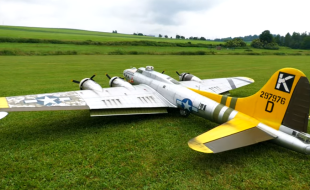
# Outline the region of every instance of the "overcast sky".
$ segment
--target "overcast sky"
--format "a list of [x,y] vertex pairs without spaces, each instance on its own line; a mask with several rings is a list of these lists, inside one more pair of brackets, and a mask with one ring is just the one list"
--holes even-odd
[[27,26],[57,28],[69,28],[108,32],[116,29],[120,33],[124,33],[131,34],[135,32],[156,35],[161,34],[175,37],[176,34],[182,35],[186,37],[194,36],[214,39],[215,38],[234,37],[258,34],[265,30],[269,30],[273,34],[279,34],[284,35],[288,32],[310,32],[310,0],[197,0],[108,0],[0,0],[0,25]]

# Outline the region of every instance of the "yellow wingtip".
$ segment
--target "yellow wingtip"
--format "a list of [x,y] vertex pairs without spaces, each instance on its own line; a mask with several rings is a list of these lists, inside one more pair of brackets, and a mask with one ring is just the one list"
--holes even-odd
[[0,97],[0,108],[9,108],[8,103],[5,97]]
[[197,138],[195,138],[191,139],[188,143],[188,146],[192,149],[196,151],[202,152],[205,153],[212,153],[214,152],[202,143],[197,140]]

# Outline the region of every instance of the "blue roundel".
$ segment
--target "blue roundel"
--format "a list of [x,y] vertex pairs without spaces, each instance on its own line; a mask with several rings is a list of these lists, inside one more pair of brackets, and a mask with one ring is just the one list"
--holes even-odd
[[186,98],[182,100],[182,106],[181,104],[182,109],[187,110],[191,112],[192,110],[192,101],[189,99]]

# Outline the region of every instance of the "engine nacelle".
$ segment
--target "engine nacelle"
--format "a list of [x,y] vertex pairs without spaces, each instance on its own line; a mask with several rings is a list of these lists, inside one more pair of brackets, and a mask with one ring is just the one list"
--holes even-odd
[[134,89],[134,87],[128,82],[118,77],[112,77],[109,82],[110,87],[124,87],[128,89]]
[[87,78],[83,79],[80,83],[80,89],[83,90],[91,90],[98,91],[102,91],[102,87],[97,83],[89,78]]
[[181,73],[179,76],[179,80],[182,81],[192,81],[201,82],[201,79],[191,74],[187,73]]

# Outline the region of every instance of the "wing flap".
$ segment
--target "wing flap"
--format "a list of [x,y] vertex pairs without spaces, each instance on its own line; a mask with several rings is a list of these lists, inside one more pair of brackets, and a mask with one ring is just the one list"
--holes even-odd
[[269,140],[276,138],[277,136],[266,132],[257,127],[256,127],[259,123],[258,121],[244,114],[238,113],[235,118],[213,129],[194,138],[187,143],[194,150],[206,153],[216,153],[242,147]]
[[163,108],[129,108],[124,108],[122,109],[102,109],[90,110],[90,114],[92,117],[101,116],[108,116],[125,115],[130,115],[147,114],[158,114],[167,113],[167,109]]

